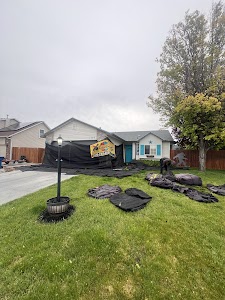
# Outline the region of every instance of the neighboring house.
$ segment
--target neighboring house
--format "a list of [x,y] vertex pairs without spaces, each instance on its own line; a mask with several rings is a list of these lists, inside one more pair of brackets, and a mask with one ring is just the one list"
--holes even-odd
[[125,132],[115,132],[111,133],[86,123],[78,120],[74,118],[72,118],[61,124],[49,131],[45,135],[46,139],[46,143],[51,145],[56,143],[58,136],[61,136],[65,142],[74,141],[90,144],[108,137],[116,146],[123,145],[123,158],[126,163],[130,162],[135,159],[135,160],[142,159],[155,159],[157,160],[163,157],[170,157],[170,150],[171,146],[174,142],[173,139],[168,130],[143,131]]
[[12,157],[19,153],[16,149],[23,148],[24,153],[22,154],[26,156],[28,152],[28,149],[45,149],[45,138],[42,137],[46,132],[50,130],[50,129],[43,121],[31,122],[22,123],[15,119],[4,118],[0,118],[0,155],[10,160],[12,159],[17,160],[21,157]]
[[163,157],[170,157],[170,151],[171,147],[174,142],[173,138],[168,130],[153,130],[151,131],[143,131],[121,132],[114,132],[114,134],[124,140],[125,162],[129,162],[133,160],[145,159],[149,159],[158,160]]

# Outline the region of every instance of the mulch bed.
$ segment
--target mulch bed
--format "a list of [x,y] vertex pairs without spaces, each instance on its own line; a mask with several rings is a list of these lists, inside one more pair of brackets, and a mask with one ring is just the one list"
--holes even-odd
[[70,204],[68,208],[65,212],[58,214],[49,214],[49,213],[46,208],[40,215],[39,214],[38,220],[42,222],[49,223],[54,223],[66,220],[68,218],[74,213],[75,209],[75,207],[71,205]]

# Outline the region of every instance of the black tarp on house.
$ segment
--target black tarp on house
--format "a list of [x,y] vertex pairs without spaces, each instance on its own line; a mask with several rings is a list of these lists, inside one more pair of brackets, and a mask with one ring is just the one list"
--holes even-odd
[[[87,168],[91,169],[112,168],[116,168],[124,165],[123,156],[123,145],[115,146],[116,153],[116,157],[114,158],[108,155],[94,158],[91,158],[90,149],[90,145],[98,141],[73,141],[71,142],[63,142],[63,146],[61,147],[62,167],[67,168]],[[57,142],[54,142],[50,145],[46,143],[45,154],[43,164],[48,165],[53,167],[57,167],[58,149]]]

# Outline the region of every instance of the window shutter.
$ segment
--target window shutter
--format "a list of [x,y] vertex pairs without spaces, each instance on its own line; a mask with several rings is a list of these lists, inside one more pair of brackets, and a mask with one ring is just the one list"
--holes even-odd
[[144,155],[144,145],[140,145],[140,155]]
[[161,145],[157,145],[157,151],[156,152],[159,157],[161,154]]

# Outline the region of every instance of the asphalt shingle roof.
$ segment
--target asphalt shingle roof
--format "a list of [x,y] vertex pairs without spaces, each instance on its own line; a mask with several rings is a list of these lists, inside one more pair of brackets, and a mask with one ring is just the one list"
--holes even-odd
[[115,135],[121,138],[125,141],[129,141],[129,142],[133,141],[138,141],[140,140],[149,134],[152,134],[158,137],[163,141],[167,141],[172,142],[174,141],[169,131],[167,130],[153,130],[151,131],[141,131],[123,132],[114,132]]
[[10,136],[25,129],[35,125],[41,122],[42,121],[38,121],[36,122],[19,122],[15,124],[0,129],[0,137],[5,137]]

